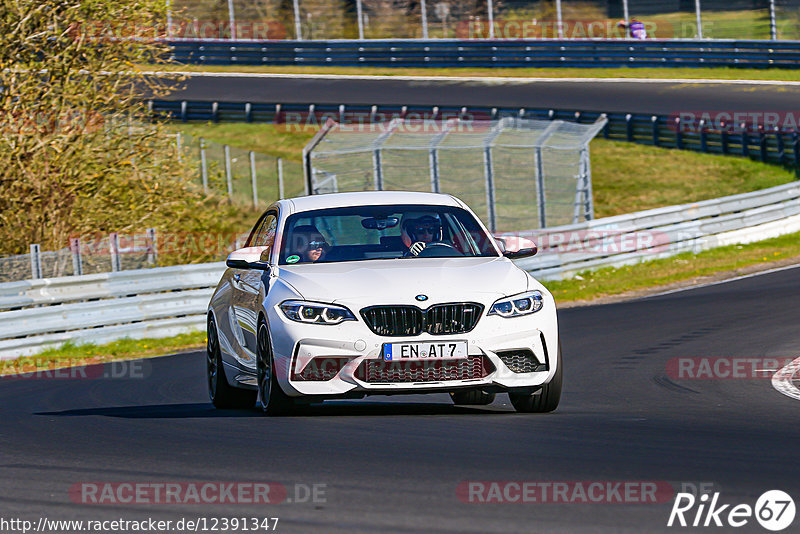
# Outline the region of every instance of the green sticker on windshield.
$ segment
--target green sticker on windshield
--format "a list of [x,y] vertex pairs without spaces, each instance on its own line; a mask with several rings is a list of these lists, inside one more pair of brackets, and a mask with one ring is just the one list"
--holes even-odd
[[297,263],[299,260],[300,262],[300,257],[296,255],[292,255],[292,256],[287,257],[286,262],[289,263]]

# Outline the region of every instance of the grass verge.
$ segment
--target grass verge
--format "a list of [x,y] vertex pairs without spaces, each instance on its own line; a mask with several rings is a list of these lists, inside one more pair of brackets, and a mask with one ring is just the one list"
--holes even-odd
[[455,68],[413,68],[353,67],[275,66],[249,65],[222,66],[218,65],[160,65],[156,66],[140,65],[139,69],[149,71],[209,72],[222,73],[230,72],[292,74],[304,75],[317,74],[348,75],[403,76],[490,77],[529,78],[590,78],[702,79],[735,80],[800,81],[800,71],[793,69],[756,69],[720,67],[716,68],[651,68],[629,67],[601,68],[480,68],[469,67]]
[[697,279],[712,276],[716,279],[723,279],[743,274],[743,270],[749,271],[761,270],[781,265],[800,262],[800,232],[744,245],[731,245],[697,253],[685,253],[668,258],[649,261],[629,266],[582,272],[574,279],[545,282],[559,303],[589,302],[605,297],[620,295],[649,288],[692,285]]
[[76,344],[69,342],[58,348],[48,349],[38,354],[0,362],[0,376],[21,373],[32,373],[68,367],[96,365],[114,361],[126,360],[161,356],[187,350],[204,348],[206,341],[206,331],[196,331],[172,337],[157,339],[122,339],[106,344]]

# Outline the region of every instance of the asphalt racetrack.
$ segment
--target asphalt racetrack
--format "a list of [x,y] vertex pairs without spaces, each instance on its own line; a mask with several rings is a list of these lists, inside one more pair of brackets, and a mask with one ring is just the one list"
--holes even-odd
[[[559,314],[565,369],[565,388],[560,408],[551,415],[515,414],[502,394],[490,407],[454,407],[447,396],[373,397],[362,400],[329,402],[292,417],[268,418],[255,411],[216,411],[207,400],[203,353],[193,353],[141,361],[142,376],[123,378],[7,378],[0,381],[0,517],[65,519],[219,517],[280,517],[279,532],[521,532],[676,532],[695,530],[666,527],[674,494],[656,503],[625,502],[491,503],[466,502],[456,494],[460,484],[476,481],[590,482],[630,481],[666,483],[676,491],[702,484],[720,493],[721,502],[754,504],[759,494],[775,488],[800,496],[798,401],[778,393],[767,379],[686,379],[669,373],[676,358],[795,358],[800,352],[800,268],[642,300],[562,310]],[[273,481],[287,487],[289,501],[278,504],[84,504],[69,490],[84,482],[201,482],[206,481]],[[315,486],[324,493],[309,503],[302,488]],[[753,520],[736,532],[766,532]]]
[[255,75],[245,75],[232,78],[221,75],[192,76],[182,83],[184,88],[169,95],[166,99],[234,102],[327,104],[488,106],[569,109],[592,111],[666,114],[704,111],[795,112],[800,98],[800,85],[729,84],[723,83],[678,83],[671,81],[650,81],[643,83],[628,81],[494,81],[395,79],[361,77],[357,79],[344,77],[332,78],[306,77],[300,75],[289,77],[267,77]]

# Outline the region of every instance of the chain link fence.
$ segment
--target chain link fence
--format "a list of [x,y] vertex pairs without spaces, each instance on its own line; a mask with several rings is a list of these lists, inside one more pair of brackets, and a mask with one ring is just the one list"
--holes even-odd
[[168,39],[328,40],[333,39],[455,39],[628,38],[689,39],[694,38],[725,39],[800,39],[800,0],[532,0],[294,0],[290,1],[264,0],[249,2],[242,0],[170,0],[170,9],[165,34]]
[[491,231],[510,231],[581,222],[593,218],[589,142],[605,125],[606,119],[602,118],[593,124],[505,117],[494,121],[476,121],[454,118],[447,121],[395,119],[388,123],[355,125],[329,121],[318,136],[306,148],[306,171],[313,194],[346,191],[373,190],[408,190],[452,193],[464,201],[484,220]]

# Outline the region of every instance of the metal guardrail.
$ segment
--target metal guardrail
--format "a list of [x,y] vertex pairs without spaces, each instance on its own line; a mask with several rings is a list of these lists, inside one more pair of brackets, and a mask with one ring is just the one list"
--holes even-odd
[[698,252],[723,245],[748,242],[800,231],[800,181],[769,189],[694,203],[673,206],[536,231],[509,234],[534,240],[540,246],[540,253],[533,258],[522,260],[518,264],[538,278],[547,280],[568,278],[582,271],[606,267],[617,267],[670,256],[683,252]]
[[[66,341],[103,343],[122,338],[165,337],[204,327],[207,303],[225,268],[224,262],[25,281],[0,284],[0,360],[31,354]],[[690,204],[673,206],[536,231],[509,234],[537,240],[541,250],[537,256],[519,261],[519,265],[543,280],[560,279],[586,270],[630,264],[723,245],[748,242],[800,231],[800,181],[768,189]]]
[[681,126],[679,117],[663,115],[622,113],[605,113],[594,111],[538,108],[514,108],[470,106],[409,106],[310,104],[271,104],[261,103],[152,100],[150,106],[154,115],[180,121],[251,122],[285,123],[288,129],[306,124],[323,125],[329,117],[342,124],[355,119],[365,122],[408,116],[412,113],[426,119],[461,116],[491,120],[506,116],[513,116],[545,120],[565,120],[591,124],[603,116],[609,120],[600,134],[605,138],[668,148],[674,148],[714,154],[738,155],[766,162],[796,167],[800,166],[800,133],[797,128],[791,131],[758,129],[753,131],[731,124],[725,129],[703,124],[687,129]]
[[66,341],[104,343],[125,337],[136,338],[155,338],[172,336],[195,329],[202,329],[205,324],[205,311],[211,295],[225,268],[224,262],[207,264],[179,266],[24,281],[0,284],[0,360],[31,354]]
[[775,68],[800,68],[800,41],[736,40],[549,40],[438,40],[377,40],[277,41],[176,40],[168,42],[172,48],[170,60],[182,63],[216,65],[298,65],[323,66],[422,67],[700,67]]

